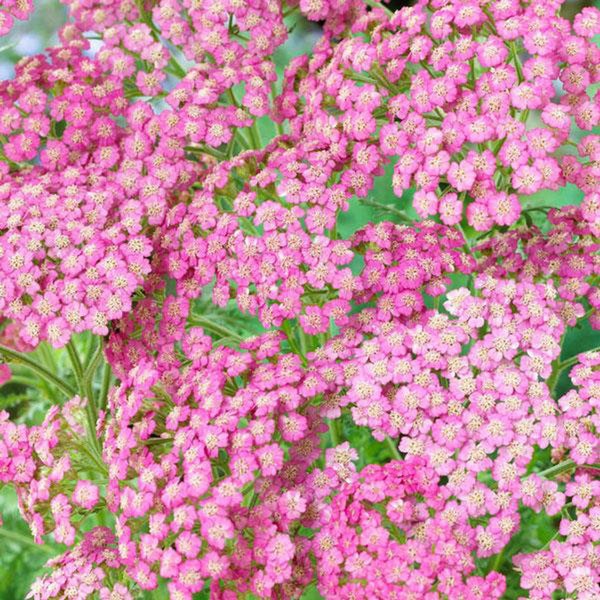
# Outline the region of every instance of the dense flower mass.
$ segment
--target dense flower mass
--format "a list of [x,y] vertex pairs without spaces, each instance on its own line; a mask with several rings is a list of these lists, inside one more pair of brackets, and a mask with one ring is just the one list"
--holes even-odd
[[[44,410],[42,419],[8,404],[0,413],[0,483],[12,485],[34,541],[55,554],[31,588],[30,598],[132,600],[150,594],[175,600],[275,598],[435,600],[597,598],[600,582],[600,356],[597,340],[600,327],[599,58],[600,10],[584,7],[571,21],[561,16],[561,0],[423,0],[394,12],[374,0],[228,0],[155,2],[64,0],[69,12],[57,46],[16,63],[14,78],[0,82],[0,387]],[[320,35],[310,52],[281,62],[296,27],[318,27]],[[31,11],[29,3],[2,3],[0,34]]]

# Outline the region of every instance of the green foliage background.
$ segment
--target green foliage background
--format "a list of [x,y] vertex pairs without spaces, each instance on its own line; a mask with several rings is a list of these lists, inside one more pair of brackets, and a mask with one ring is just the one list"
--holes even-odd
[[[63,551],[66,547],[50,542],[40,547],[34,543],[27,526],[19,516],[16,496],[13,490],[6,486],[0,488],[0,514],[3,524],[0,530],[0,600],[24,600],[33,580],[43,572],[43,565],[50,557]],[[0,78],[9,78],[14,74],[13,65],[24,55],[36,54],[57,41],[56,31],[66,19],[66,8],[56,0],[38,0],[36,14],[27,22],[18,24],[13,31],[0,42]],[[411,206],[412,195],[408,192],[400,200],[393,195],[391,183],[393,165],[388,165],[383,176],[377,179],[372,193],[365,202],[353,201],[349,211],[340,218],[338,230],[345,237],[370,221],[399,220],[396,211],[399,207],[406,216],[417,217]],[[522,516],[523,526],[502,554],[482,561],[479,567],[482,573],[498,568],[508,576],[510,590],[505,597],[510,600],[518,596],[518,576],[511,571],[509,557],[518,552],[532,551],[545,545],[556,532],[556,519],[524,509]],[[12,369],[16,376],[10,383],[0,387],[0,410],[8,410],[15,422],[40,423],[48,407],[55,401],[55,391],[39,381],[33,383],[26,378],[32,376],[27,369],[17,367]],[[293,56],[308,52],[320,34],[318,26],[299,19],[288,42],[275,53],[279,73]],[[366,428],[359,428],[346,419],[342,424],[344,437],[361,449],[361,468],[365,464],[387,460],[391,457],[386,446],[374,440]],[[565,360],[581,352],[600,345],[600,332],[594,332],[586,321],[565,335],[561,359]],[[544,206],[559,206],[578,203],[581,199],[581,192],[571,184],[555,192],[544,192],[528,198],[525,207]],[[64,351],[57,352],[42,344],[32,357],[66,381],[70,378]],[[600,1],[569,0],[565,6],[565,13],[575,14],[584,5],[600,6]],[[266,117],[259,122],[262,139],[267,140],[275,135],[273,123]],[[218,317],[233,330],[238,330],[234,311],[223,311]],[[558,381],[559,394],[563,394],[571,387],[567,370]],[[92,342],[89,335],[75,340],[83,353]],[[303,600],[315,600],[321,597],[312,586],[303,595]],[[168,599],[167,589],[162,588],[145,597]],[[213,310],[209,302],[199,298],[198,303],[202,308],[201,314]],[[538,225],[543,226],[541,213],[533,213]],[[197,599],[210,597],[206,591],[196,595]],[[252,329],[252,323],[245,323],[243,329]],[[544,452],[533,460],[545,460]]]

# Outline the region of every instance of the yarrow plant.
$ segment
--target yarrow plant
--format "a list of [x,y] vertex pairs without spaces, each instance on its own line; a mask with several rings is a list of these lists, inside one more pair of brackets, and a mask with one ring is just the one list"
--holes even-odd
[[[595,91],[600,80],[600,10],[586,7],[568,21],[559,0],[422,0],[396,11],[372,0],[65,1],[67,16],[56,46],[17,62],[13,77],[0,82],[0,404],[0,484],[11,489],[34,543],[53,555],[32,584],[28,598],[124,600],[139,598],[463,600],[512,598],[600,598],[600,239],[600,104]],[[321,31],[309,53],[282,60],[299,27]],[[0,34],[33,10],[28,2],[1,4]],[[11,544],[24,538],[4,526],[0,532]]]

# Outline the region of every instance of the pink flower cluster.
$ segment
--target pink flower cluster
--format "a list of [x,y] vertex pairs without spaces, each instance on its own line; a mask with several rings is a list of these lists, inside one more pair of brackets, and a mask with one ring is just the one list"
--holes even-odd
[[[147,316],[142,341],[122,343],[127,336],[114,336],[109,349],[112,359],[130,369],[109,398],[109,419],[103,444],[103,455],[109,471],[107,506],[116,514],[120,557],[127,574],[143,589],[154,589],[157,573],[166,580],[172,597],[189,598],[211,579],[214,597],[234,598],[236,592],[252,591],[263,598],[283,587],[290,598],[310,582],[312,573],[306,540],[293,534],[301,523],[305,528],[316,525],[317,511],[313,490],[307,471],[320,454],[319,442],[323,424],[309,402],[315,393],[313,380],[302,368],[299,356],[281,353],[281,337],[276,332],[242,342],[240,350],[214,345],[201,329],[193,328],[182,334],[187,315],[187,300],[166,300],[160,321],[154,324],[151,302],[136,308]],[[136,524],[141,518],[148,521],[149,533],[142,533]],[[133,464],[139,480],[133,487],[129,474]],[[329,475],[328,484],[334,486],[338,479]]]
[[[489,240],[478,244],[476,249],[482,256],[480,269],[496,278],[513,277],[525,277],[535,281],[548,278],[554,282],[559,297],[568,302],[580,298],[590,306],[588,317],[595,328],[600,328],[599,314],[600,302],[600,290],[597,284],[598,280],[600,257],[600,248],[594,228],[583,217],[584,207],[567,207],[561,210],[551,209],[546,216],[551,228],[544,234],[535,226],[496,235]],[[567,324],[573,325],[573,314],[567,314]],[[582,316],[580,310],[576,317]]]
[[[51,539],[68,547],[31,589],[32,598],[130,599],[156,589],[180,600],[208,591],[212,599],[299,598],[312,585],[327,599],[466,600],[503,597],[515,566],[526,598],[550,599],[555,591],[594,600],[600,578],[599,437],[600,357],[597,351],[567,357],[562,342],[574,327],[600,327],[600,210],[598,178],[600,106],[592,88],[598,81],[600,10],[584,9],[571,23],[559,16],[559,0],[423,0],[392,15],[376,2],[313,0],[183,1],[68,0],[69,21],[60,32],[61,45],[17,63],[15,79],[0,82],[0,302],[4,358],[24,356],[43,341],[68,350],[79,395],[49,409],[42,425],[28,425],[0,412],[0,481],[16,487],[20,510],[38,543]],[[325,23],[312,55],[294,58],[279,79],[273,57],[298,14]],[[512,547],[529,511],[556,521],[555,537],[532,550]],[[561,189],[568,182],[582,191],[582,205],[556,209],[536,205],[535,193]],[[355,225],[346,213],[362,201],[390,219]],[[377,180],[386,174],[399,201],[388,204],[369,198]],[[104,380],[93,379],[100,353],[78,363],[79,350],[104,347]],[[275,122],[276,136],[263,144],[260,138],[265,116]],[[23,360],[42,379],[45,368]],[[11,375],[0,364],[0,383]]]
[[[584,470],[568,480],[563,493],[553,490],[559,504],[564,507],[555,539],[549,542],[548,547],[532,554],[523,554],[515,557],[515,564],[523,573],[521,586],[530,591],[530,598],[550,599],[556,590],[561,590],[583,600],[592,600],[597,596],[600,583],[600,507],[597,502],[600,497],[600,481],[593,470],[588,472]],[[596,445],[598,441],[597,433],[600,419],[600,352],[591,352],[580,356],[579,364],[573,368],[571,378],[577,389],[572,390],[560,399],[562,427],[566,434],[563,448],[558,448],[558,453],[569,448],[575,461],[581,462],[581,454],[573,449]],[[537,480],[528,489],[531,505],[538,506],[546,501],[548,486]]]
[[[67,26],[82,33],[93,31],[100,33],[103,39],[102,54],[141,96],[164,97],[174,121],[168,127],[183,130],[191,146],[202,144],[217,147],[231,142],[235,129],[251,125],[254,117],[264,116],[272,111],[272,88],[277,78],[272,55],[288,36],[283,3],[274,0],[209,2],[198,4],[177,0],[163,0],[142,8],[129,0],[76,2],[63,0],[71,9],[70,14],[74,21]],[[364,9],[362,2],[339,2],[334,7],[325,0],[316,4],[300,2],[300,9],[315,20],[329,16],[342,28],[353,12]],[[137,68],[136,60],[139,56],[144,62],[143,68]],[[136,22],[132,28],[127,20]]]
[[50,576],[35,581],[28,596],[34,598],[43,597],[52,598],[63,594],[68,597],[79,599],[91,597],[96,592],[101,600],[133,600],[133,596],[128,590],[126,586],[118,582],[113,585],[109,582],[104,569],[116,568],[118,564],[115,538],[110,529],[103,527],[96,527],[83,535],[83,540],[70,550],[48,562],[48,566],[53,569]]
[[[0,308],[2,314],[20,323],[23,340],[32,346],[45,339],[57,347],[64,345],[74,333],[90,330],[99,335],[107,335],[110,321],[119,318],[131,309],[132,296],[150,270],[151,239],[148,232],[161,220],[167,206],[167,196],[188,183],[195,165],[178,159],[183,156],[183,144],[170,144],[157,149],[155,142],[164,117],[154,115],[150,107],[141,103],[128,106],[122,82],[106,58],[88,58],[81,52],[87,43],[78,40],[52,51],[50,58],[34,57],[19,62],[14,80],[2,82],[0,94],[5,100],[0,116],[2,132],[9,140],[3,147],[8,162],[1,171],[0,194],[3,203],[0,209]],[[118,121],[125,118],[133,125],[125,130]]]
[[590,85],[599,81],[599,49],[590,38],[600,31],[600,21],[596,9],[585,9],[572,24],[556,15],[561,0],[476,2],[420,1],[384,20],[375,11],[354,22],[353,35],[340,40],[324,37],[310,57],[299,57],[287,71],[287,85],[279,99],[279,110],[301,137],[328,136],[323,123],[336,130],[335,147],[351,145],[353,158],[344,178],[357,196],[367,196],[375,166],[393,162],[393,189],[397,196],[414,187],[413,207],[421,218],[438,215],[445,224],[456,225],[464,217],[478,232],[515,223],[521,214],[521,200],[543,190],[557,190],[570,181],[584,191],[584,217],[599,230],[598,174],[595,166],[598,155],[598,136],[586,136],[578,144],[570,140],[574,126],[589,132],[600,123],[598,100],[589,96]]
[[[265,598],[282,589],[291,598],[314,577],[310,556],[317,558],[316,576],[325,597],[351,597],[363,588],[361,569],[383,567],[388,555],[397,557],[399,573],[371,580],[386,589],[366,590],[383,598],[397,585],[407,585],[418,598],[438,583],[458,597],[473,586],[499,598],[505,582],[498,574],[482,579],[474,575],[472,559],[462,564],[460,581],[451,562],[441,577],[423,565],[411,576],[408,564],[376,512],[357,512],[352,497],[403,509],[395,526],[403,530],[409,522],[436,537],[419,539],[421,554],[438,545],[456,558],[457,544],[483,558],[499,552],[520,527],[519,505],[556,514],[565,503],[555,481],[526,476],[534,444],[585,465],[598,460],[598,448],[587,427],[595,401],[586,409],[567,394],[559,416],[546,384],[550,364],[559,354],[559,339],[567,321],[581,315],[574,302],[561,299],[553,284],[528,281],[529,276],[496,280],[485,261],[470,268],[484,270],[474,281],[481,297],[462,287],[447,292],[453,255],[462,240],[428,222],[419,229],[383,223],[366,229],[353,239],[354,248],[366,248],[357,303],[369,305],[377,295],[379,308],[365,308],[342,324],[340,334],[306,357],[281,352],[284,335],[276,332],[242,342],[239,350],[216,345],[199,329],[183,330],[190,311],[188,300],[166,297],[159,311],[150,289],[110,341],[109,356],[122,381],[111,393],[102,443],[109,479],[104,501],[117,518],[116,537],[120,566],[141,589],[154,589],[158,575],[167,580],[172,597],[188,597],[211,580],[214,597],[245,589]],[[337,418],[347,406],[356,424],[368,427],[376,438],[397,437],[407,462],[391,463],[389,477],[377,466],[355,475],[356,452],[346,443],[328,451],[324,469],[319,462],[323,418]],[[440,526],[428,523],[429,509],[408,506],[391,484],[395,477],[410,480],[419,494],[430,498]],[[299,526],[320,530],[314,543],[329,535],[349,542],[336,553],[294,534]],[[54,501],[70,516],[72,508],[97,500],[93,489],[84,481],[64,508],[61,492]],[[447,291],[446,314],[426,308],[419,293],[423,286],[434,296]],[[373,275],[378,264],[392,274],[389,287]],[[593,384],[582,371],[577,379],[588,398]],[[401,277],[393,260],[414,255]],[[359,533],[338,535],[348,518]],[[372,544],[362,534],[374,528]],[[142,323],[141,339],[130,338]],[[137,525],[140,519],[148,523],[148,533]],[[413,301],[398,302],[391,292]],[[494,487],[483,481],[482,474],[492,478]],[[390,492],[378,500],[377,490]],[[423,273],[415,265],[428,265]]]
[[49,410],[42,425],[29,428],[23,425],[16,425],[9,420],[6,412],[0,413],[0,481],[13,483],[17,491],[21,513],[29,524],[36,542],[42,544],[42,535],[53,533],[55,541],[69,545],[74,544],[76,531],[74,527],[83,512],[92,510],[99,501],[99,487],[91,482],[79,477],[79,468],[85,451],[81,446],[85,433],[83,402],[79,397],[74,397],[60,409],[55,406]]
[[[381,299],[382,309],[395,315],[410,314],[423,306],[420,293],[415,290],[428,280],[427,293],[442,293],[443,272],[467,270],[471,259],[458,250],[464,241],[459,233],[431,222],[424,223],[422,235],[406,228],[393,243],[393,253],[386,262],[379,260],[360,277],[356,277],[349,266],[361,244],[375,242],[394,231],[392,223],[379,225],[367,236],[344,240],[331,235],[338,211],[346,210],[350,191],[343,181],[328,188],[325,184],[343,164],[327,158],[329,151],[322,151],[322,164],[317,168],[301,161],[300,150],[285,148],[283,139],[267,148],[269,154],[247,153],[228,163],[222,163],[205,173],[201,190],[196,192],[187,206],[180,204],[168,215],[162,248],[165,253],[165,270],[176,281],[179,295],[195,298],[201,289],[213,280],[212,301],[216,306],[225,306],[233,298],[241,311],[258,316],[264,327],[287,327],[291,319],[299,318],[299,324],[308,335],[328,333],[330,319],[339,326],[347,322],[352,300],[362,302],[364,289],[379,279],[387,292]],[[285,197],[286,205],[271,200],[275,192]],[[431,255],[422,263],[417,254],[425,249]],[[414,254],[411,260],[404,260],[405,252]]]
[[446,501],[444,491],[434,470],[422,459],[410,458],[402,461],[393,461],[383,465],[370,465],[364,468],[351,483],[344,483],[321,517],[322,526],[313,543],[320,581],[319,589],[325,598],[350,600],[355,598],[426,599],[439,598],[440,593],[446,597],[459,599],[478,598],[501,598],[505,590],[504,576],[492,571],[487,576],[471,575],[475,565],[471,553],[475,531],[468,514],[459,510],[454,500]]

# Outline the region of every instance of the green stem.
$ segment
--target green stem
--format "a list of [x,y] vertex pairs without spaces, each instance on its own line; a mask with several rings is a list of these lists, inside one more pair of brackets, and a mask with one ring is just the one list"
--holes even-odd
[[81,453],[86,455],[92,462],[93,466],[86,462],[86,466],[91,468],[104,476],[108,476],[108,469],[102,458],[98,440],[97,440],[91,448],[86,441],[82,440],[80,444],[78,444],[78,448]]
[[52,372],[57,372],[57,366],[54,354],[48,346],[46,342],[42,342],[38,347],[38,350],[44,362],[47,369]]
[[[280,136],[285,135],[285,131],[282,122],[277,121],[273,121],[275,126],[277,135]],[[272,105],[275,106],[275,102],[278,95],[275,82],[271,83],[271,95],[270,93]]]
[[391,438],[388,436],[386,436],[386,442],[394,459],[397,460],[401,460],[402,458],[395,441]]
[[192,315],[189,320],[190,325],[195,326],[199,326],[209,332],[219,336],[222,338],[230,338],[238,342],[244,340],[241,336],[230,329],[217,324],[210,320],[197,315]]
[[584,351],[563,361],[557,363],[547,381],[547,385],[550,391],[551,395],[554,395],[555,388],[563,371],[573,366],[579,362],[581,354],[591,352],[600,351],[600,346]]
[[170,66],[169,72],[172,74],[181,78],[185,77],[187,73],[177,60],[171,55],[169,62],[169,68]]
[[89,361],[87,366],[83,374],[83,386],[88,402],[90,413],[94,423],[97,423],[98,419],[98,412],[93,391],[93,380],[98,367],[103,357],[103,342],[101,338],[97,349]]
[[23,375],[18,375],[12,374],[10,379],[1,385],[7,385],[12,383],[22,385],[33,389],[37,389],[39,382],[37,382],[31,378]]
[[[151,14],[146,11],[144,5],[144,1],[136,1],[136,4],[140,13],[141,19],[151,30],[151,34],[155,42],[162,44],[161,37],[161,32],[153,21]],[[172,56],[172,52],[169,52],[170,55],[168,69],[167,67],[166,71],[181,78],[186,77],[186,72],[177,60]]]
[[[469,237],[463,228],[461,224],[462,223],[457,223],[456,227],[460,232],[463,236],[466,245],[468,250],[470,251],[471,245],[471,241]],[[464,201],[464,197],[462,200]]]
[[521,83],[524,81],[524,77],[520,60],[518,56],[518,51],[515,42],[510,42],[510,51],[516,70],[518,78],[518,82]]
[[296,340],[295,336],[292,330],[291,323],[288,321],[284,321],[282,324],[282,329],[287,338],[288,342],[293,353],[297,354],[300,358],[305,367],[307,363],[306,357],[301,348],[298,344]]
[[547,213],[547,212],[556,207],[548,206],[535,206],[537,207],[526,208],[521,211],[524,213],[529,212],[533,212],[537,211]]
[[331,442],[331,446],[334,447],[338,446],[340,443],[340,437],[338,427],[338,423],[336,419],[329,419],[328,422],[328,426]]
[[84,379],[93,379],[94,374],[102,359],[103,355],[103,342],[100,338],[99,344],[94,353],[89,359],[85,368],[84,374]]
[[57,387],[70,399],[78,393],[69,385],[57,377],[48,370],[24,354],[2,345],[0,345],[0,355],[8,362],[12,362],[16,364],[22,364],[34,372],[45,381]]
[[560,532],[561,531],[556,531],[553,536],[549,539],[548,540],[540,550],[541,551],[545,550],[549,546],[551,542],[555,540],[561,535]]
[[300,347],[302,355],[305,357],[309,350],[308,338],[304,331],[299,327],[298,331],[299,333]]
[[16,542],[22,545],[26,545],[51,554],[56,554],[50,547],[45,544],[38,544],[31,538],[27,536],[14,531],[8,530],[0,527],[0,537]]
[[378,82],[374,79],[359,75],[355,73],[351,72],[346,72],[346,77],[354,81],[359,82],[370,84],[377,84]]
[[109,364],[105,362],[104,366],[99,401],[99,409],[105,410],[106,408],[109,389],[112,376],[112,372]]
[[76,349],[72,340],[69,340],[66,347],[72,367],[76,377],[77,382],[81,390],[83,391],[83,380],[84,376],[83,367]]
[[[57,373],[58,369],[54,354],[49,348],[46,342],[39,343],[37,350],[37,354],[41,359],[46,369],[52,373]],[[43,380],[40,382],[49,399],[54,403],[59,403],[59,399],[57,395],[56,390],[45,381]]]
[[88,435],[91,445],[98,457],[101,457],[101,446],[97,436],[96,425],[98,420],[90,379],[84,375],[83,367],[74,343],[70,340],[66,346],[72,366],[76,376],[81,397],[86,399],[85,406],[85,412],[88,431]]
[[373,200],[367,199],[359,199],[361,204],[375,208],[393,215],[397,217],[404,223],[411,223],[411,220],[401,211],[390,205],[384,204]]
[[199,146],[186,146],[184,151],[194,154],[206,154],[220,161],[224,161],[228,158],[226,154],[220,151],[219,150],[203,144]]
[[262,144],[261,138],[256,121],[254,121],[249,129],[249,131],[253,149],[258,150],[262,149],[263,145]]
[[[370,73],[372,77],[375,81],[375,84],[389,91],[393,94],[397,93],[395,86],[388,80],[384,72],[376,65],[375,65]],[[434,78],[435,77],[429,68],[430,67],[424,66]]]
[[588,352],[592,352],[599,351],[600,347],[595,347],[597,348],[590,349],[559,363],[558,367],[561,371],[572,366],[579,362],[581,354]]
[[237,128],[233,128],[232,135],[232,136],[229,142],[226,147],[225,151],[226,159],[229,160],[234,156],[235,143],[236,139],[237,132]]
[[255,237],[261,237],[258,230],[250,219],[246,217],[238,217],[238,222],[239,220],[240,226],[245,232]]
[[94,451],[99,459],[101,460],[101,448],[100,441],[97,436],[97,417],[94,402],[92,398],[89,398],[85,404],[85,412],[88,430],[88,435]]
[[226,92],[226,94],[234,107],[239,108],[239,104],[235,96],[235,94],[232,88],[228,88]]
[[596,309],[594,308],[590,308],[579,320],[579,321],[583,321],[587,319],[593,314],[595,313]]
[[236,134],[238,141],[242,147],[242,151],[248,150],[252,148],[252,145],[248,138],[245,134],[242,129],[237,129]]
[[536,473],[539,477],[550,478],[554,477],[572,469],[576,467],[576,463],[572,459],[568,459],[543,471]]
[[492,571],[500,572],[500,568],[502,564],[504,557],[504,553],[506,549],[506,545],[497,555],[492,565],[491,570]]

